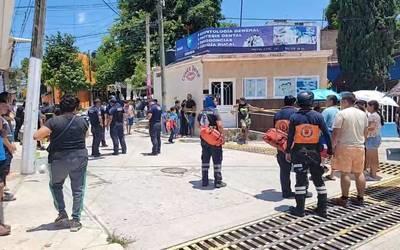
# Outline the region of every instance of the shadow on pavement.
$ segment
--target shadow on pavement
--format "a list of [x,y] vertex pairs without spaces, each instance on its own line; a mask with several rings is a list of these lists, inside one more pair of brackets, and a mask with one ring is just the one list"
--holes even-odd
[[273,209],[276,211],[283,212],[287,212],[289,210],[290,206],[288,205],[281,205]]
[[265,190],[261,191],[261,193],[254,196],[256,198],[261,200],[275,202],[281,201],[285,198],[282,197],[282,193],[277,191],[274,189],[268,189],[270,190]]
[[41,225],[37,227],[29,229],[25,232],[31,233],[29,232],[47,231],[56,231],[61,230],[70,229],[69,223],[57,224],[53,222],[52,223],[44,224]]
[[205,187],[202,186],[202,181],[200,180],[196,181],[191,181],[188,183],[192,184],[192,188],[194,189],[203,190],[213,190],[214,188],[213,183],[214,182],[210,180],[209,185]]

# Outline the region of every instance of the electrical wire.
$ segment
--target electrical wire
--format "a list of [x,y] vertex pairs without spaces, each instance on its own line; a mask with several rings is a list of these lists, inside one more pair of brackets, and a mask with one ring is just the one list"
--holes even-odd
[[106,0],[102,0],[107,7],[113,11],[113,12],[119,16],[120,16],[119,12],[117,11],[108,3],[107,2]]

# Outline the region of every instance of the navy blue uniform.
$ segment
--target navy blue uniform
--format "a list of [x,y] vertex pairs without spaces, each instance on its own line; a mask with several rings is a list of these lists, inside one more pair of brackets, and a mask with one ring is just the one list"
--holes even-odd
[[102,139],[102,129],[101,114],[101,109],[95,106],[93,106],[88,110],[88,114],[91,126],[91,132],[93,136],[92,147],[92,156],[100,156],[99,146]]
[[161,146],[161,128],[162,130],[161,121],[162,111],[160,106],[157,104],[153,104],[148,112],[152,114],[152,115],[149,122],[150,126],[149,127],[149,133],[151,138],[152,146],[153,144],[152,150],[152,154],[160,154]]
[[291,116],[290,120],[288,136],[288,145],[286,152],[291,154],[291,158],[296,177],[295,196],[297,205],[295,209],[297,214],[304,215],[305,202],[308,185],[308,171],[311,173],[312,179],[318,194],[318,201],[317,210],[319,213],[326,214],[327,192],[322,176],[324,172],[321,162],[320,152],[321,148],[319,141],[321,134],[327,138],[328,154],[332,154],[332,147],[330,139],[329,132],[322,115],[315,111],[308,109],[302,109]]
[[122,106],[118,103],[116,104],[110,108],[109,113],[112,117],[112,121],[110,125],[110,133],[113,143],[114,153],[112,154],[117,155],[119,154],[119,144],[121,144],[122,152],[124,154],[126,154],[127,150],[124,133],[123,118],[124,111]]
[[102,127],[101,134],[101,143],[103,147],[106,147],[107,145],[105,138],[106,122],[106,114],[108,114],[107,110],[106,109],[108,108],[104,107],[101,107],[101,118],[104,126]]
[[[278,150],[277,156],[277,160],[280,167],[280,179],[282,194],[283,198],[290,198],[293,194],[291,188],[291,182],[290,178],[291,168],[291,164],[286,161],[284,152]],[[293,114],[297,112],[296,108],[292,106],[286,106],[276,113],[274,117],[274,127],[286,133],[288,133],[290,118]]]

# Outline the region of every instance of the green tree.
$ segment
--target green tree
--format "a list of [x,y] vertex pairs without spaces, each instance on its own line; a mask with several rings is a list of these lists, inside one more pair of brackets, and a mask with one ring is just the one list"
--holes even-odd
[[23,73],[24,73],[26,78],[28,77],[29,65],[29,58],[24,58],[21,62],[21,69]]
[[134,71],[135,72],[133,76],[129,78],[127,78],[125,82],[128,84],[129,84],[135,89],[137,89],[146,86],[146,76],[147,78],[146,69],[146,64],[144,60],[141,60],[137,62]]
[[[97,70],[96,75],[98,83],[104,86],[116,82],[121,82],[134,76],[136,64],[145,58],[145,13],[149,13],[151,18],[152,35],[151,40],[152,62],[159,63],[159,57],[157,15],[157,1],[151,0],[119,0],[120,17],[110,30],[110,36],[106,37],[97,52],[96,66]],[[207,27],[219,27],[219,22],[222,18],[221,9],[221,0],[167,0],[164,11],[165,45],[166,49],[171,49],[175,47],[175,41],[182,37]]]
[[73,35],[57,33],[57,34],[46,37],[46,47],[43,60],[42,75],[43,82],[48,86],[52,87],[54,93],[54,88],[59,88],[64,93],[75,93],[80,90],[87,89],[89,86],[85,79],[82,63],[78,58],[78,49],[74,46],[75,40],[72,36]]
[[338,18],[339,24],[338,47],[338,58],[348,90],[368,89],[372,89],[383,86],[389,78],[388,69],[393,62],[392,56],[395,44],[396,22],[396,0],[339,0],[339,13]]
[[339,27],[338,17],[339,5],[339,0],[331,0],[326,10],[325,11],[325,17],[328,22],[328,24],[327,28],[337,30]]

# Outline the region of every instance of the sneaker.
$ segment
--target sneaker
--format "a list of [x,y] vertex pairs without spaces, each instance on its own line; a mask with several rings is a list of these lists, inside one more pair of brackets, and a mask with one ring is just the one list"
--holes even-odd
[[92,157],[97,158],[101,157],[101,154],[92,154]]
[[365,177],[366,181],[374,181],[372,182],[376,181],[380,181],[381,179],[381,177],[371,177],[370,175],[366,175]]
[[307,198],[312,198],[313,197],[313,193],[308,191],[307,190],[306,197]]
[[299,217],[304,217],[305,215],[304,211],[303,213],[302,213],[297,210],[296,207],[292,206],[289,208],[289,213],[294,216]]
[[105,144],[100,147],[104,147],[102,148],[107,147],[109,147],[107,146],[109,145]]
[[331,199],[331,202],[335,205],[345,207],[345,208],[348,207],[348,199],[346,198],[339,197],[341,198],[335,198]]
[[5,236],[10,235],[11,231],[11,229],[3,225],[0,225],[0,236]]
[[3,196],[3,199],[1,199],[5,202],[15,201],[16,199],[16,198],[12,193],[6,192],[5,192]]
[[114,156],[118,156],[120,154],[115,152],[111,154]]
[[63,223],[68,221],[69,219],[67,214],[65,213],[67,212],[61,212],[55,220],[54,223],[57,224],[63,224]]
[[215,188],[222,188],[227,186],[227,184],[221,181],[222,182],[219,182],[215,184]]
[[78,232],[82,227],[82,225],[78,219],[72,219],[70,222],[70,231],[73,232]]
[[330,175],[326,175],[325,177],[324,175],[324,181],[334,181],[337,179],[335,177]]
[[207,187],[209,184],[209,180],[202,180],[202,185],[203,187]]
[[1,226],[9,230],[11,230],[11,226],[9,225],[4,224],[0,223],[0,227]]

